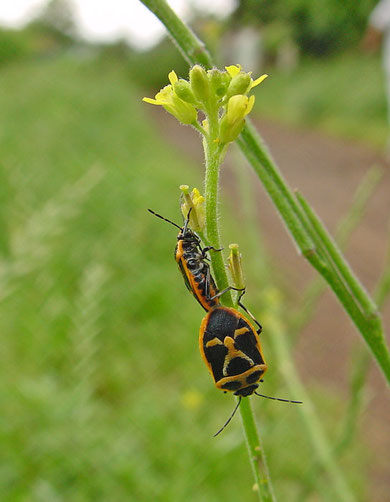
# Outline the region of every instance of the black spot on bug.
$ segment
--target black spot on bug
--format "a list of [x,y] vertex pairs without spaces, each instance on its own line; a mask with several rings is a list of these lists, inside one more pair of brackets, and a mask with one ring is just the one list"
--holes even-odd
[[223,370],[224,361],[227,354],[229,350],[223,345],[215,345],[211,347],[207,347],[205,346],[208,340],[204,339],[204,350],[205,356],[211,367],[214,379],[216,382],[224,377]]
[[236,336],[235,341],[235,345],[237,349],[241,351],[245,354],[256,364],[264,364],[261,354],[258,349],[257,345],[257,341],[255,336],[249,325],[246,323],[243,327],[247,327],[250,331],[248,331],[243,334]]
[[256,371],[252,373],[246,378],[246,380],[248,384],[252,384],[259,381],[260,378],[263,372],[261,371]]
[[230,381],[232,382],[227,382],[221,386],[224,389],[229,390],[231,391],[240,389],[241,385],[242,384],[238,381]]
[[241,357],[236,357],[230,360],[226,370],[228,376],[239,375],[243,373],[252,367],[252,364],[247,360]]

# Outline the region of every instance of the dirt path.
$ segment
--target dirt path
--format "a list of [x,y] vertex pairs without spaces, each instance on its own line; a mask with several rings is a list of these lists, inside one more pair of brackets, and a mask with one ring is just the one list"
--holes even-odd
[[[290,186],[299,189],[319,214],[328,228],[333,233],[337,223],[350,207],[356,189],[367,170],[375,164],[387,167],[382,155],[361,145],[325,136],[317,132],[294,129],[264,120],[256,124]],[[350,352],[360,341],[359,336],[332,293],[327,290],[320,302],[312,320],[302,334],[295,355],[303,380],[309,384],[322,383],[327,385],[328,389],[345,389],[347,397],[348,373],[349,369],[344,362],[350,360]],[[352,267],[368,290],[372,291],[381,273],[386,253],[386,237],[390,219],[390,169],[386,168],[383,178],[370,201],[365,216],[351,237],[346,255]],[[372,480],[375,487],[375,501],[389,500],[390,478],[388,462],[390,447],[390,400],[382,376],[373,364],[370,373],[369,403],[363,417],[364,435],[377,455],[372,470]],[[257,187],[258,212],[262,230],[275,263],[280,265],[294,294],[299,296],[307,283],[313,275],[313,271],[303,258],[297,254],[295,247],[276,211],[258,180],[253,173],[253,185]],[[203,166],[203,153],[191,130],[176,125],[174,120],[166,120],[162,113],[155,113],[155,117],[166,135],[166,139],[195,158]],[[230,191],[233,178],[228,159],[221,182]],[[390,333],[390,301],[388,301],[383,314],[385,326]]]

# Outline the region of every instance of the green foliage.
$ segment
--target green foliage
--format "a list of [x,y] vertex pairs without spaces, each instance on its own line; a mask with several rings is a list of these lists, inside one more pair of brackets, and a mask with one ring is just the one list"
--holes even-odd
[[75,42],[71,36],[53,26],[39,20],[35,20],[22,30],[9,30],[0,28],[0,68],[5,65],[17,61],[31,59],[45,55],[58,53],[74,45]]
[[8,30],[1,28],[0,31],[0,68],[4,65],[9,63],[20,59],[24,57],[29,54],[28,46],[26,38],[23,33],[15,30]]

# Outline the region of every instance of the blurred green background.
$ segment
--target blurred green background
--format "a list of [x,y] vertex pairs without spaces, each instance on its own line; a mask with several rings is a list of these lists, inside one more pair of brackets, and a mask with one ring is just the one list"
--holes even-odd
[[[198,352],[198,331],[203,312],[185,288],[172,257],[176,239],[176,231],[149,215],[148,206],[179,223],[178,185],[202,186],[202,162],[198,135],[176,125],[173,118],[140,102],[143,95],[153,96],[173,68],[185,78],[188,69],[168,39],[146,52],[137,52],[122,41],[94,46],[72,35],[68,14],[56,6],[22,29],[0,31],[0,279],[1,407],[0,501],[180,501],[253,500],[251,475],[238,416],[219,438],[212,437],[229,416],[235,402],[215,389]],[[373,1],[344,3],[322,0],[322,8],[314,8],[311,2],[294,0],[287,8],[285,2],[244,2],[236,15],[221,22],[199,15],[193,23],[223,63],[238,63],[222,56],[222,41],[240,25],[253,24],[264,30],[264,69],[273,77],[257,91],[256,116],[281,127],[270,139],[284,151],[280,136],[289,127],[301,138],[304,127],[363,148],[363,167],[351,174],[354,189],[371,161],[384,162],[379,150],[387,144],[388,128],[380,54],[361,55],[359,45]],[[287,334],[293,331],[292,319],[301,308],[306,286],[314,275],[307,265],[297,271],[295,250],[287,238],[272,234],[275,220],[264,220],[265,195],[253,189],[255,181],[234,148],[223,176],[221,219],[224,244],[240,242],[249,287],[246,302],[260,319],[277,314]],[[331,445],[337,442],[349,401],[357,396],[348,386],[357,336],[331,295],[318,305],[323,316],[303,324],[290,354],[311,395]],[[315,459],[308,434],[295,406],[258,399],[252,399],[278,500],[338,500],[321,471],[313,473]],[[376,369],[360,401],[348,446],[337,460],[358,501],[384,501],[389,488],[384,452],[389,440],[385,417],[390,404]],[[388,206],[371,206],[379,256],[365,255],[364,239],[358,239],[353,252],[372,262],[376,275],[367,286],[373,288],[384,263]],[[296,400],[300,395],[288,395],[264,326],[263,346],[270,369],[262,392]],[[301,337],[326,329],[329,318],[341,319],[340,329],[311,343]],[[346,193],[339,212],[323,216],[333,229],[352,201],[352,193]],[[305,179],[319,185],[321,197],[330,196],[313,172],[307,171]],[[344,174],[330,169],[321,175],[338,185]],[[294,56],[288,64],[280,64],[279,48],[285,46]],[[372,403],[380,403],[370,419]],[[322,356],[323,366],[315,368]],[[260,3],[262,16],[256,17]]]

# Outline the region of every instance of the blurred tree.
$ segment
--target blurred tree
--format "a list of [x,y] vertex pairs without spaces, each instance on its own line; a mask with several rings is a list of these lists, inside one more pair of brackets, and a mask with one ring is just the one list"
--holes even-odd
[[25,30],[28,34],[35,53],[42,55],[53,55],[59,51],[66,50],[74,46],[86,46],[88,44],[80,39],[77,34],[77,29],[74,14],[74,6],[71,0],[50,0],[42,10],[39,15],[28,24]]
[[76,36],[76,30],[74,16],[74,6],[71,0],[50,0],[39,16],[38,20],[44,25],[46,25],[62,33],[72,36]]
[[342,2],[335,0],[319,0],[315,3],[308,0],[291,0],[287,2],[276,0],[272,2],[268,0],[239,0],[238,7],[231,17],[231,23],[235,24],[237,19],[244,20],[257,20],[264,26],[270,25],[276,22],[280,25],[285,24],[291,31],[293,39],[298,45],[302,52],[318,56],[325,55],[351,46],[358,43],[365,29],[369,15],[377,0],[346,0]]

